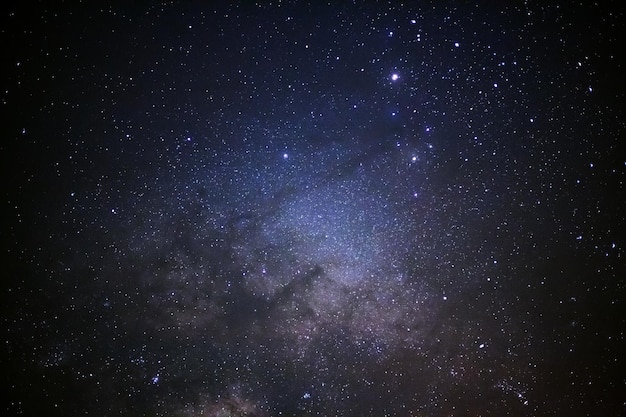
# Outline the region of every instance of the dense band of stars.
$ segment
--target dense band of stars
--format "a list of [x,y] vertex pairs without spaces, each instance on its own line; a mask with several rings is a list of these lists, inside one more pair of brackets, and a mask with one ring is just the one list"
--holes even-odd
[[624,365],[624,182],[626,173],[623,64],[624,7],[617,4],[545,4],[530,1],[509,4],[360,2],[278,2],[211,4],[169,2],[120,5],[12,5],[3,12],[0,34],[5,47],[1,101],[5,116],[0,154],[4,176],[2,341],[3,415],[310,416],[620,415],[626,413]]

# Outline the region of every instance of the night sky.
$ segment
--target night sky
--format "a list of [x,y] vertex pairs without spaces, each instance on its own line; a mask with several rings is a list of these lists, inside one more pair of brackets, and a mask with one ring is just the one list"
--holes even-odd
[[267,2],[217,5],[213,2],[121,2],[111,5],[24,1],[3,8],[1,20],[2,64],[0,165],[2,169],[2,349],[2,416],[146,416],[203,417],[252,416],[626,416],[626,151],[626,7],[620,2],[451,2]]

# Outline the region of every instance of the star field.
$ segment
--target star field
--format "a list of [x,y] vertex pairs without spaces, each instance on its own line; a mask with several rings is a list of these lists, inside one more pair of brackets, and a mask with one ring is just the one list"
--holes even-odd
[[199,2],[155,2],[119,5],[33,3],[7,7],[2,15],[3,67],[1,164],[3,168],[2,319],[3,415],[177,416],[503,416],[620,415],[626,413],[624,212],[626,169],[624,106],[624,7],[616,3],[591,4],[411,2],[278,2],[212,5]]

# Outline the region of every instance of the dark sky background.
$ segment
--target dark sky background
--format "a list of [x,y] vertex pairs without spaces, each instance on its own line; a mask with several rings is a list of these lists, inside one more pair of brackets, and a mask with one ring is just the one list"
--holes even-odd
[[435,2],[222,2],[119,2],[114,5],[24,1],[3,7],[0,30],[3,49],[1,102],[2,232],[2,416],[51,416],[517,416],[626,415],[625,311],[626,87],[624,7],[621,2]]

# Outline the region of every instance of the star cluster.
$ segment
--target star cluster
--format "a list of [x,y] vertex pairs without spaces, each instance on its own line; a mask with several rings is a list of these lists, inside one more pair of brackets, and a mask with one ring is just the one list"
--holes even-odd
[[565,5],[530,2],[505,4],[360,2],[278,2],[212,5],[192,2],[152,2],[122,5],[12,5],[1,17],[4,53],[2,166],[4,171],[2,352],[4,415],[311,416],[619,415],[626,413],[624,365],[624,184],[626,172],[623,65],[624,7],[612,3]]

